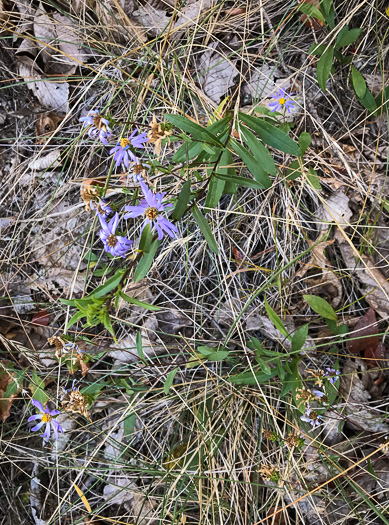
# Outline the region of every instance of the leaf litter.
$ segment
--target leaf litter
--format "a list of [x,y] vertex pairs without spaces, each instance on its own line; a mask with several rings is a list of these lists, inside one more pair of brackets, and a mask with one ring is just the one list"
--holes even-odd
[[[69,14],[62,5],[36,9],[22,0],[16,4],[19,15],[16,26],[23,39],[14,35],[16,69],[30,91],[27,111],[7,136],[30,135],[30,139],[20,138],[13,152],[16,170],[5,164],[4,173],[11,173],[6,192],[13,196],[12,202],[5,198],[1,235],[13,270],[1,269],[5,280],[4,298],[10,292],[14,304],[1,307],[4,318],[16,324],[2,335],[2,348],[22,363],[30,363],[42,376],[61,377],[61,386],[69,388],[69,375],[47,343],[47,338],[63,330],[66,320],[59,298],[79,298],[90,291],[91,270],[101,270],[101,253],[94,243],[98,261],[88,262],[83,256],[93,243],[85,243],[85,217],[78,207],[80,181],[107,176],[101,157],[95,160],[90,153],[95,146],[62,162],[58,153],[62,151],[62,139],[76,139],[74,113],[85,115],[90,107],[98,107],[102,96],[106,103],[119,87],[122,91],[116,100],[119,114],[134,102],[139,112],[133,120],[143,119],[143,109],[154,110],[149,94],[163,95],[161,105],[178,104],[173,90],[179,72],[183,79],[190,78],[183,91],[191,119],[208,123],[208,115],[242,82],[239,95],[251,95],[250,113],[257,105],[266,106],[277,88],[291,86],[305,110],[283,120],[296,122],[296,137],[303,128],[312,133],[325,122],[323,137],[348,132],[341,155],[325,154],[337,146],[312,144],[304,160],[315,166],[323,188],[315,191],[301,180],[274,185],[270,191],[255,195],[241,188],[235,196],[237,208],[226,200],[210,212],[220,245],[220,260],[208,256],[204,249],[191,249],[194,234],[189,230],[185,256],[177,243],[172,250],[167,249],[147,279],[140,283],[130,283],[124,292],[161,309],[156,314],[121,301],[115,315],[120,326],[117,343],[78,324],[71,326],[68,334],[77,338],[80,333],[87,339],[92,359],[84,370],[71,375],[77,382],[98,385],[107,382],[105,393],[90,394],[92,425],[70,414],[60,420],[67,431],[51,452],[50,461],[91,463],[85,468],[85,488],[92,485],[97,504],[105,504],[102,513],[112,522],[112,515],[124,521],[151,523],[156,519],[170,519],[178,504],[186,506],[180,496],[193,481],[193,491],[187,497],[195,502],[175,521],[185,523],[187,513],[197,522],[229,521],[227,503],[210,512],[216,501],[230,501],[238,520],[248,512],[242,503],[253,496],[223,473],[240,475],[243,464],[248,480],[256,482],[262,472],[257,455],[250,455],[249,449],[258,450],[259,428],[268,424],[285,438],[290,424],[299,429],[300,413],[295,415],[292,398],[277,397],[283,385],[276,379],[269,385],[241,385],[236,399],[224,379],[237,368],[256,366],[245,345],[254,336],[265,342],[264,349],[282,351],[288,357],[293,346],[264,312],[263,295],[255,296],[254,305],[237,317],[267,278],[305,249],[311,247],[305,259],[287,270],[274,287],[270,286],[272,306],[291,335],[306,322],[311,323],[306,343],[295,354],[300,380],[314,388],[311,370],[339,367],[337,398],[326,412],[323,425],[303,437],[309,442],[301,455],[284,454],[285,444],[273,448],[262,441],[260,461],[278,462],[283,476],[282,492],[276,483],[260,481],[265,511],[258,510],[253,522],[272,514],[274,495],[290,505],[302,523],[349,522],[356,500],[368,523],[375,513],[346,485],[346,476],[340,478],[346,498],[339,498],[330,480],[339,470],[331,470],[321,451],[339,456],[339,464],[354,465],[355,455],[367,454],[389,431],[384,402],[387,395],[385,334],[388,313],[387,263],[382,249],[388,224],[381,222],[377,252],[364,251],[360,235],[363,204],[366,199],[368,213],[384,204],[376,180],[369,191],[362,169],[350,162],[369,164],[368,155],[358,159],[359,150],[372,149],[376,116],[370,123],[360,120],[361,108],[347,105],[352,124],[358,120],[363,134],[353,134],[337,114],[352,100],[346,77],[328,84],[336,95],[330,100],[343,102],[328,116],[328,101],[311,82],[317,73],[311,62],[304,62],[313,33],[324,32],[322,24],[309,22],[299,49],[304,48],[300,63],[295,51],[288,53],[291,35],[277,34],[277,47],[269,40],[269,53],[261,66],[256,63],[246,76],[247,59],[259,56],[264,42],[256,41],[258,29],[276,23],[286,6],[279,2],[263,6],[264,12],[246,4],[237,19],[246,21],[245,31],[255,38],[246,49],[246,33],[239,31],[224,37],[215,2],[188,2],[178,10],[172,2],[71,2],[73,9]],[[387,456],[355,468],[351,477],[377,501],[382,501],[388,480]],[[338,328],[344,322],[350,329],[347,335],[336,335],[327,328],[323,338],[324,319],[315,318],[301,299],[303,293],[324,297],[338,315]],[[233,324],[233,334],[227,344],[228,361],[187,368],[187,348],[217,347]],[[44,491],[31,484],[32,517],[36,524],[49,522],[50,507]],[[10,395],[1,414],[7,424],[25,416],[20,399],[21,391]],[[230,258],[231,246],[242,246],[242,253],[259,253],[252,271],[235,273],[241,257]],[[123,422],[117,423],[130,402],[136,411],[136,432],[125,435]],[[165,467],[174,450],[189,450],[193,461],[180,471],[181,464],[173,461],[171,472]],[[153,62],[154,77],[150,84],[136,68],[146,55]],[[6,397],[14,372],[9,367],[0,380],[2,396]],[[180,376],[162,397],[166,376],[179,367]],[[102,67],[98,90],[85,64]],[[368,86],[378,95],[381,79],[364,72]],[[30,448],[42,471],[53,467],[46,464],[38,446]],[[208,473],[216,469],[226,493],[207,481]],[[274,50],[286,50],[281,62],[288,64],[292,79],[277,66],[279,57]],[[51,150],[37,148],[36,136],[50,138]],[[163,492],[170,510],[163,516],[158,506]],[[329,483],[322,491],[299,500],[320,483]],[[171,66],[172,76],[156,82],[160,71]],[[37,314],[48,311],[47,323],[36,324]],[[66,480],[60,496],[67,513]],[[148,86],[139,99],[134,85]],[[67,110],[67,118],[58,135],[58,125]],[[284,159],[276,154],[275,159],[282,172]],[[178,45],[186,52],[173,60]],[[287,357],[281,362],[286,370],[293,358]],[[56,397],[52,382],[44,390]],[[137,334],[141,334],[142,354],[137,347]],[[296,515],[282,510],[288,521]],[[351,173],[362,173],[356,183]],[[70,76],[80,74],[79,85]],[[36,469],[27,473],[42,478]],[[71,511],[78,514],[77,499]],[[163,36],[154,47],[154,37]],[[310,105],[314,101],[317,119]],[[235,455],[240,461],[231,467]],[[319,236],[329,236],[318,244]]]

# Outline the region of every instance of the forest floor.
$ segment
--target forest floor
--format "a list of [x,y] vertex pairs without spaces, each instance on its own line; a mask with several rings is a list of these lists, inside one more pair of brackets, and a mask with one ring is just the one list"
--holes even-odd
[[[389,15],[385,1],[277,0],[43,0],[0,0],[1,49],[0,54],[0,246],[0,419],[0,525],[109,524],[354,525],[389,524],[389,416],[388,412],[389,226],[387,67]],[[135,129],[153,139],[133,150],[140,158],[146,183],[172,205],[165,210],[149,207],[159,220],[163,211],[178,230],[158,241],[135,220],[122,220],[123,205],[135,204],[142,191],[131,164],[128,170],[114,162],[109,149]],[[113,257],[102,240],[96,208],[102,196],[121,220],[118,234],[135,242],[125,256]],[[89,134],[79,119],[99,110],[113,128],[108,147]],[[257,138],[241,123],[251,118],[272,131]],[[29,419],[35,414],[54,433],[46,442]],[[226,119],[227,135],[214,131]],[[271,111],[277,99],[283,111]]]

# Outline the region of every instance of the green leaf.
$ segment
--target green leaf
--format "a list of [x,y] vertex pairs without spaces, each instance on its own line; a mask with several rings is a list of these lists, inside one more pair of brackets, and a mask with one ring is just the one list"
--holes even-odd
[[216,207],[223,193],[224,187],[226,182],[213,176],[211,180],[208,188],[207,195],[205,203],[205,207],[212,208]]
[[307,178],[312,187],[321,191],[322,187],[320,183],[319,178],[315,170],[310,166],[309,165],[307,176]]
[[73,315],[67,324],[67,329],[68,329],[74,324],[78,321],[86,316],[84,312],[78,311]]
[[317,77],[318,83],[323,92],[327,91],[326,90],[326,84],[330,74],[333,62],[334,49],[331,45],[322,55],[317,64]]
[[193,141],[189,142],[185,141],[175,153],[172,159],[173,162],[178,163],[186,162],[191,160],[198,156],[203,150],[202,142]]
[[240,384],[249,385],[262,384],[264,383],[278,374],[277,369],[272,369],[271,374],[266,374],[261,371],[257,371],[253,373],[252,371],[242,373],[232,377],[228,378],[228,382],[235,384]]
[[218,139],[208,130],[211,126],[207,129],[183,116],[179,115],[167,114],[165,116],[166,120],[171,122],[178,128],[188,133],[192,134],[195,139],[200,140],[207,140],[215,145],[223,146]]
[[139,243],[139,250],[144,251],[142,252],[148,253],[150,250],[154,235],[151,230],[150,224],[148,224],[144,227]]
[[241,131],[246,142],[248,146],[252,152],[255,158],[261,165],[264,170],[274,176],[276,175],[276,167],[273,159],[270,154],[268,150],[249,129],[245,128],[241,128]]
[[133,433],[136,425],[136,414],[132,413],[123,420],[123,423],[124,435],[127,439]]
[[313,5],[309,4],[303,4],[299,5],[298,10],[303,13],[310,17],[313,17],[323,22],[324,24],[325,20],[325,19],[323,15],[317,7]]
[[236,175],[228,175],[216,174],[216,179],[218,179],[231,183],[251,188],[256,189],[263,189],[263,185],[260,183],[252,179],[249,179],[245,177],[241,177]]
[[101,315],[100,317],[101,321],[104,326],[112,336],[116,339],[116,337],[111,321],[108,311],[104,311]]
[[268,315],[268,316],[274,325],[281,333],[283,335],[287,338],[290,339],[290,337],[286,329],[278,315],[275,312],[270,306],[265,297],[265,308]]
[[197,204],[195,204],[192,209],[192,213],[194,218],[202,233],[210,249],[216,254],[218,254],[218,246],[212,232],[210,227],[206,219],[197,206]]
[[312,44],[309,49],[309,54],[316,56],[321,56],[327,47],[326,44]]
[[136,337],[136,346],[138,354],[143,363],[147,365],[147,361],[144,354],[143,349],[142,338],[141,331],[139,330]]
[[368,88],[366,88],[366,92],[364,97],[362,99],[358,99],[359,101],[368,111],[373,112],[377,109],[377,104],[371,92]]
[[176,368],[169,372],[169,373],[164,384],[164,391],[165,395],[167,395],[173,383],[175,376],[177,373],[179,369],[177,368]]
[[242,146],[237,142],[231,139],[230,144],[232,148],[239,156],[243,162],[255,179],[261,186],[261,188],[270,188],[272,183],[268,175],[254,157]]
[[297,351],[302,349],[305,343],[308,334],[308,330],[309,324],[304,324],[296,331],[292,338],[292,351]]
[[96,383],[93,383],[81,389],[80,392],[83,394],[92,396],[99,393],[101,390],[105,388],[105,386],[109,386],[109,383],[105,382],[102,383],[100,382]]
[[365,96],[367,87],[366,83],[362,75],[354,65],[352,65],[351,68],[351,75],[353,87],[358,98],[362,99]]
[[145,253],[141,258],[135,270],[134,275],[134,282],[138,282],[146,276],[148,272],[152,265],[154,258],[156,252],[159,246],[160,242],[157,238],[152,244],[148,253]]
[[121,281],[126,270],[122,269],[121,270],[117,270],[113,276],[106,280],[106,282],[102,285],[98,287],[94,290],[93,294],[91,294],[93,297],[98,298],[102,297],[109,293],[112,290],[117,287],[120,282]]
[[261,358],[257,356],[259,355],[255,355],[256,362],[257,362],[263,372],[268,375],[271,375],[272,371],[272,370],[268,364]]
[[295,180],[300,176],[302,175],[301,170],[300,164],[298,160],[294,160],[288,167],[286,171],[286,175],[285,180]]
[[229,357],[228,356],[230,352],[228,351],[220,350],[222,351],[216,351],[212,352],[207,356],[207,360],[212,362],[216,362],[221,361],[227,357]]
[[177,220],[181,219],[189,203],[191,192],[191,184],[189,180],[184,183],[182,187],[172,215],[172,220]]
[[34,370],[31,377],[32,377],[32,381],[29,385],[33,395],[32,394],[33,399],[39,401],[44,405],[49,399],[49,397],[45,391],[44,393],[45,384],[43,379],[42,379],[38,376],[36,371]]
[[357,28],[349,30],[347,25],[342,28],[337,37],[336,42],[336,47],[344,47],[349,45],[358,39],[360,35],[362,30],[361,28]]
[[303,295],[304,298],[313,311],[317,313],[323,317],[327,319],[331,319],[337,322],[337,316],[334,310],[330,304],[324,299],[318,296],[312,295]]
[[264,143],[281,151],[297,156],[301,156],[301,151],[298,145],[283,131],[265,120],[242,113],[238,113],[239,118],[258,135]]
[[150,311],[157,311],[162,309],[156,305],[152,305],[136,299],[129,296],[123,292],[120,292],[120,296],[127,302],[134,305],[141,307]]
[[302,153],[303,156],[310,145],[311,143],[311,135],[307,132],[303,131],[300,135],[298,141],[298,143]]
[[90,250],[84,255],[84,260],[85,258],[88,262],[97,261],[99,257]]

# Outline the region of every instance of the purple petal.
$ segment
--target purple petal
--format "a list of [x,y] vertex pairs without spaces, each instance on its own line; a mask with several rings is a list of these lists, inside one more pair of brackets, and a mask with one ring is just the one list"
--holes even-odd
[[45,410],[41,402],[37,401],[39,400],[32,399],[31,402],[37,409],[43,412],[45,411]]
[[47,423],[46,426],[45,431],[40,437],[46,438],[46,442],[48,442],[51,434],[51,430],[50,423]]
[[41,422],[32,428],[31,427],[31,431],[35,431],[40,430],[45,423],[43,420],[42,422]]
[[42,414],[38,414],[36,415],[31,416],[28,418],[28,422],[30,422],[38,419],[42,419],[43,415]]

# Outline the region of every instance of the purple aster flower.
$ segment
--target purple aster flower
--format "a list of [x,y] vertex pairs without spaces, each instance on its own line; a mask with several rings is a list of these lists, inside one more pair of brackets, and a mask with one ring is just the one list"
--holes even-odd
[[339,374],[340,376],[340,371],[337,370],[332,368],[326,368],[326,372],[324,375],[326,378],[327,376],[331,384],[334,384],[338,379]]
[[301,420],[310,423],[313,428],[320,425],[323,422],[319,420],[323,420],[323,416],[319,415],[317,412],[312,410],[308,405],[303,416],[301,416]]
[[111,130],[109,126],[109,121],[102,116],[98,110],[96,110],[91,113],[88,113],[88,115],[79,119],[79,121],[84,123],[84,128],[89,126],[88,134],[90,138],[94,138],[98,137],[101,142],[105,145],[108,145],[108,140],[111,136]]
[[285,108],[290,113],[292,108],[296,105],[296,101],[290,100],[293,93],[287,94],[284,89],[280,88],[275,94],[274,99],[275,97],[276,101],[269,104],[269,108],[270,108],[272,112],[279,111]]
[[141,200],[137,206],[126,206],[125,210],[130,212],[123,216],[125,219],[138,217],[142,215],[145,215],[145,220],[142,226],[142,230],[149,223],[151,228],[155,227],[157,231],[159,241],[164,237],[164,232],[173,238],[178,231],[176,226],[160,214],[172,206],[171,204],[165,205],[161,204],[166,192],[154,194],[143,181],[140,181],[140,185],[145,198]]
[[41,430],[42,426],[46,424],[45,431],[41,436],[48,442],[52,431],[54,434],[54,438],[56,442],[58,439],[58,432],[63,433],[63,429],[60,425],[53,417],[61,413],[57,410],[50,410],[46,407],[44,409],[43,405],[38,401],[34,399],[30,402],[42,413],[40,414],[34,415],[29,418],[28,421],[29,422],[37,420],[41,420],[38,424],[31,428],[31,431],[36,431]]
[[322,392],[317,390],[312,390],[312,392],[315,396],[317,400],[323,402],[321,403],[325,405],[327,404],[326,402],[328,399],[325,393]]
[[108,224],[103,217],[99,215],[99,219],[102,229],[99,234],[100,238],[104,245],[104,249],[109,253],[114,256],[119,256],[124,257],[130,248],[133,242],[125,237],[116,235],[115,233],[118,225],[119,219],[119,215],[117,212]]
[[144,143],[148,142],[149,140],[146,133],[137,134],[140,132],[136,128],[131,135],[127,138],[120,139],[116,146],[110,150],[110,154],[114,154],[114,158],[117,168],[123,163],[126,168],[128,168],[130,164],[130,161],[138,163],[138,160],[134,152],[134,148],[144,148]]
[[95,210],[97,215],[106,218],[109,214],[113,213],[113,211],[108,202],[103,198],[102,198],[99,203],[94,203],[96,202],[91,201],[90,206],[91,209]]

